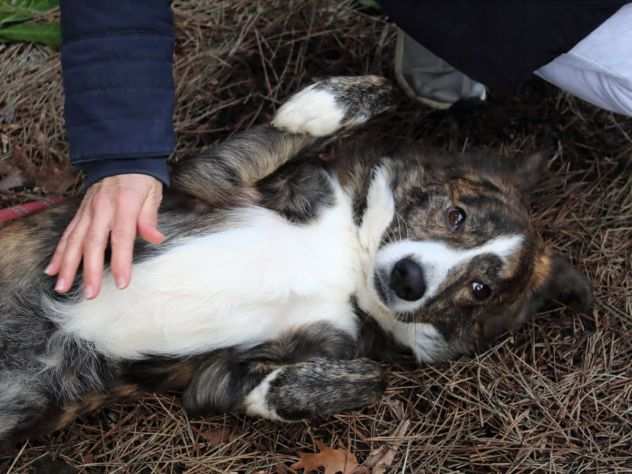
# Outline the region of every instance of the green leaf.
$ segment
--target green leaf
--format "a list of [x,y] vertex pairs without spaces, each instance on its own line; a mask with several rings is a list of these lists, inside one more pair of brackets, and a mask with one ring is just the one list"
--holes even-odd
[[0,0],[0,27],[8,24],[15,23],[31,19],[35,15],[47,12],[55,8],[59,5],[59,0]]
[[0,11],[22,11],[34,13],[41,12],[46,12],[56,8],[59,4],[59,0],[0,0]]
[[28,13],[19,12],[15,10],[3,10],[1,5],[0,8],[0,28],[7,24],[19,22],[31,19],[32,15]]
[[53,23],[22,23],[16,25],[0,28],[0,41],[11,42],[27,42],[42,43],[57,49],[61,43],[61,34],[59,24]]

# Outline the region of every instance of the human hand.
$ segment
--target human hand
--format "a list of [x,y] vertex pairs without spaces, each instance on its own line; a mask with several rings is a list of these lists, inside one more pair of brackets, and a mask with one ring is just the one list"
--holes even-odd
[[109,240],[111,244],[111,270],[117,287],[123,289],[130,283],[134,242],[137,234],[149,243],[160,244],[166,238],[157,228],[158,209],[162,198],[162,183],[151,176],[140,174],[123,174],[106,178],[92,185],[88,190],[75,216],[66,229],[45,272],[51,276],[58,275],[55,290],[59,293],[65,293],[71,288],[79,265],[83,259],[83,277],[84,293],[87,299],[95,298],[100,292],[104,261],[104,254]]

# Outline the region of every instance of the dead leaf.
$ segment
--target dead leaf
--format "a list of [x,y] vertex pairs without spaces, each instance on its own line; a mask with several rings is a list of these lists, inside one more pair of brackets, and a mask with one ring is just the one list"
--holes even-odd
[[275,469],[274,473],[277,474],[289,474],[289,472],[288,467],[284,464],[280,464],[276,466]]
[[32,162],[21,147],[14,146],[11,159],[11,166],[20,170],[26,181],[40,187],[45,193],[62,194],[78,183],[78,174],[68,161],[62,162],[60,166],[56,166],[38,167]]
[[78,183],[78,174],[70,165],[59,168],[55,167],[51,168],[47,174],[41,173],[35,176],[35,181],[46,193],[62,194],[69,190]]
[[385,445],[373,450],[359,468],[355,470],[352,474],[363,474],[367,473],[376,474],[384,474],[387,472],[387,468],[391,466],[394,460],[396,454],[401,444],[410,424],[410,420],[403,420],[391,436],[395,439],[393,443],[389,445]]
[[320,467],[324,468],[325,474],[335,474],[340,472],[344,474],[351,474],[358,465],[357,458],[347,450],[330,448],[320,441],[315,441],[319,452],[317,453],[309,453],[299,452],[299,461],[291,466],[292,469],[301,469],[307,474],[319,470]]
[[0,162],[0,192],[5,192],[25,184],[27,180],[19,167],[18,167],[8,159],[2,159]]
[[6,192],[12,189],[22,186],[26,183],[26,179],[19,169],[14,168],[7,172],[2,172],[7,170],[4,166],[0,171],[0,175],[2,175],[2,178],[0,178],[0,192]]
[[19,169],[17,167],[10,162],[10,160],[6,159],[1,159],[0,162],[0,175],[6,175],[11,174],[15,170]]
[[213,446],[223,444],[231,441],[235,438],[235,434],[233,431],[226,428],[220,428],[220,429],[204,431],[205,430],[197,430],[198,435],[205,439],[209,444]]

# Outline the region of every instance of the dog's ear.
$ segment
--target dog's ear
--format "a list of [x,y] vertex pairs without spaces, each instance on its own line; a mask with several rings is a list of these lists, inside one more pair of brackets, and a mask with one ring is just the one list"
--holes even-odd
[[588,313],[592,308],[592,290],[590,282],[586,276],[581,273],[564,258],[546,249],[537,258],[531,283],[532,298],[529,303],[529,312],[532,314],[541,309],[546,303],[554,301],[560,302],[570,306],[578,312]]
[[517,158],[512,164],[515,168],[510,171],[518,188],[523,191],[528,191],[535,187],[540,181],[546,169],[546,163],[548,159],[552,154],[550,149],[546,148],[526,156]]
[[514,168],[513,173],[517,186],[523,191],[528,191],[535,187],[541,180],[547,169],[547,161],[554,156],[558,149],[559,133],[553,129],[547,129],[539,139],[539,151],[522,157],[517,158],[513,164]]

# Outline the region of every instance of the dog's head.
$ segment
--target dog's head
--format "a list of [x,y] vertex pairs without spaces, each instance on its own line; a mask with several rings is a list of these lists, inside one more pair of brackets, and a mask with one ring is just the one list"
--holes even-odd
[[373,176],[369,189],[361,233],[367,235],[382,232],[380,241],[371,252],[373,256],[366,282],[371,298],[384,316],[395,318],[398,327],[411,325],[421,336],[408,341],[420,359],[437,360],[482,349],[504,331],[516,327],[549,299],[576,303],[579,309],[587,310],[591,303],[591,290],[587,279],[543,243],[533,228],[529,213],[527,194],[538,177],[545,155],[539,153],[512,162],[491,156],[427,156],[412,151],[407,156],[384,160]]

